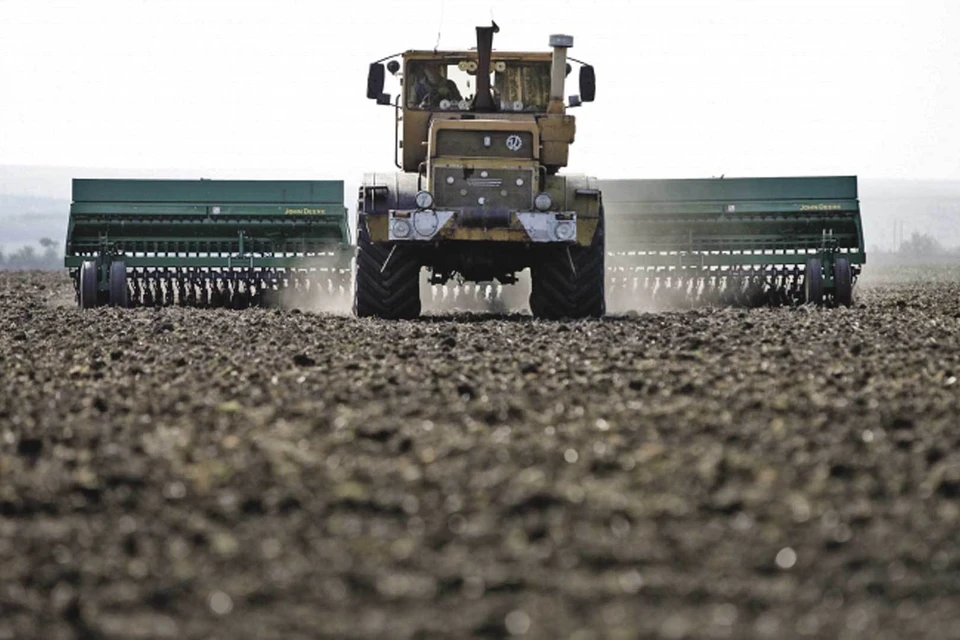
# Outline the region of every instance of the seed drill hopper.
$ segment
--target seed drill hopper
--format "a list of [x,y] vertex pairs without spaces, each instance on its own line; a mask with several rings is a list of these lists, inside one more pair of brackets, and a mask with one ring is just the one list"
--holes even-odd
[[78,302],[83,309],[105,304],[120,306],[182,305],[238,308],[280,304],[296,295],[298,299],[349,294],[352,253],[341,181],[102,180],[74,179],[64,262],[75,282]]
[[601,182],[607,225],[610,230],[607,242],[608,289],[616,295],[652,299],[671,304],[689,300],[725,304],[780,304],[801,303],[851,305],[853,284],[865,261],[856,177],[793,177],[775,178],[643,180],[614,180]]

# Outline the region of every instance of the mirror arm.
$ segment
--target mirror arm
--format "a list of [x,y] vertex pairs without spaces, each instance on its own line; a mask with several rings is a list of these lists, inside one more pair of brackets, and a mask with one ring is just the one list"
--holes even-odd
[[403,52],[399,52],[401,53],[392,54],[377,60],[373,61],[372,65],[373,64],[381,63],[392,58],[399,57],[403,55]]
[[397,96],[394,104],[395,110],[395,143],[394,147],[395,155],[394,162],[396,167],[402,170],[402,166],[399,161],[400,135],[399,131],[402,118],[402,113],[400,103],[402,97],[402,93]]

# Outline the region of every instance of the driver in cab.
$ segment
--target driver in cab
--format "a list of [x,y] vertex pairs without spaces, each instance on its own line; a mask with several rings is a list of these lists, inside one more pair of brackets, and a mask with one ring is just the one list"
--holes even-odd
[[453,104],[461,101],[462,97],[455,82],[441,75],[440,64],[424,64],[421,72],[414,85],[414,104],[421,108],[435,108],[440,106],[441,101],[446,100]]

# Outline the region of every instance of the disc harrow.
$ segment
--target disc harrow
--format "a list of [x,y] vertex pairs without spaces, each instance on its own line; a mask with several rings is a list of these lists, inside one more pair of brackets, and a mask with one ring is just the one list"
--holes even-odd
[[[727,306],[746,307],[796,305],[808,302],[805,287],[805,269],[796,265],[782,266],[715,269],[682,269],[611,267],[608,271],[607,292],[614,299],[645,303],[652,307],[683,308],[701,306]],[[851,287],[858,275],[851,271]],[[841,300],[835,304],[844,304]]]
[[[350,272],[314,272],[306,270],[291,270],[259,269],[236,271],[190,268],[139,268],[130,270],[126,273],[126,303],[121,306],[139,307],[179,306],[201,308],[243,309],[250,307],[271,307],[300,306],[314,299],[346,299],[351,295]],[[111,295],[110,304],[115,304]]]

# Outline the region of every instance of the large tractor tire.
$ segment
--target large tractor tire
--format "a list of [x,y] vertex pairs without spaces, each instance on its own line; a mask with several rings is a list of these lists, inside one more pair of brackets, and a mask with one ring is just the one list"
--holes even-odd
[[358,224],[358,245],[356,283],[354,302],[354,312],[359,317],[377,317],[387,319],[413,319],[419,317],[421,309],[420,288],[420,274],[421,266],[417,255],[404,246],[376,244],[371,241],[365,222],[361,219]]
[[534,317],[542,319],[564,319],[599,318],[605,314],[605,264],[604,217],[601,209],[600,220],[591,245],[585,247],[577,245],[573,246],[551,247],[542,253],[531,269],[532,287],[529,304]]

